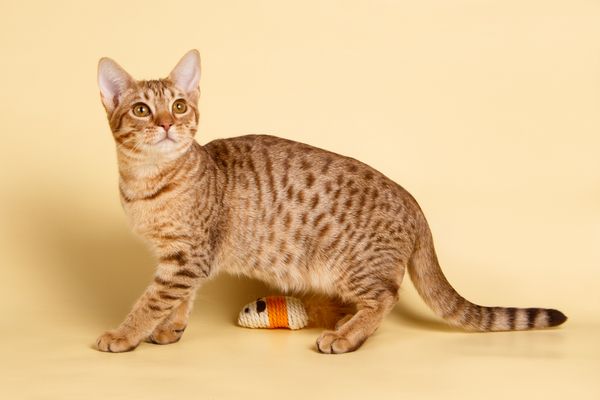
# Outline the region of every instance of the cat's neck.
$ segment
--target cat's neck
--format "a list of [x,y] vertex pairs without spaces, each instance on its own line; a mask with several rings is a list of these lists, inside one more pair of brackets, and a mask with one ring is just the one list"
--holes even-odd
[[190,147],[176,157],[168,158],[151,157],[136,159],[129,157],[125,154],[119,151],[117,153],[119,176],[119,184],[122,190],[133,193],[137,193],[154,190],[158,187],[167,183],[176,176],[183,167],[191,162],[198,163],[204,168],[208,168],[214,163],[206,151],[201,145],[194,141]]

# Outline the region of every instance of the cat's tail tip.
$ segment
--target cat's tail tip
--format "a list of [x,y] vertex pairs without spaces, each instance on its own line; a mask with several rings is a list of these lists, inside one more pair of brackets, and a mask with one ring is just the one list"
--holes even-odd
[[567,321],[568,317],[565,314],[558,310],[554,309],[547,309],[546,311],[548,318],[548,326],[551,327],[562,325],[563,323]]

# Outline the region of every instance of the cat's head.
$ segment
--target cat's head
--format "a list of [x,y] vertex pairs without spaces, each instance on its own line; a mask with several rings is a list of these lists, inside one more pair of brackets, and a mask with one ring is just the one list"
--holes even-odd
[[200,59],[198,51],[192,50],[183,56],[167,78],[156,80],[135,80],[121,67],[114,61],[108,58],[103,58],[99,61],[98,72],[98,81],[101,97],[118,150],[134,159],[155,158],[171,159],[185,152],[192,144],[197,128],[199,116],[198,108],[200,68]]

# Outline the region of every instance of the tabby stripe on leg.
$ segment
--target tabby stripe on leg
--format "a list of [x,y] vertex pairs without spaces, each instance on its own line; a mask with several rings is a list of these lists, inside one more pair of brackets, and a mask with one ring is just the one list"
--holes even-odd
[[171,284],[171,282],[163,279],[161,277],[157,276],[154,277],[154,282],[160,285],[166,286]]
[[171,294],[167,293],[163,291],[160,291],[158,294],[161,299],[170,300],[178,300],[182,298],[179,296],[175,296]]
[[187,259],[185,255],[180,253],[173,253],[168,255],[160,257],[160,262],[165,263],[175,263],[180,266],[186,265],[187,261]]
[[180,283],[173,283],[169,285],[171,288],[182,289],[189,289],[193,286],[189,285]]
[[183,269],[178,271],[173,275],[176,276],[180,276],[192,278],[197,278],[200,276],[188,269]]

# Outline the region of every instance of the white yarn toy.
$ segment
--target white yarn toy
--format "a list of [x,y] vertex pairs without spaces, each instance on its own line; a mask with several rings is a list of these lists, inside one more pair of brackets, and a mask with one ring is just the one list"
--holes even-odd
[[238,318],[238,324],[243,327],[250,328],[265,328],[269,329],[278,328],[300,329],[306,326],[308,322],[308,316],[305,308],[302,302],[297,298],[282,296],[266,296],[246,305],[241,311]]

